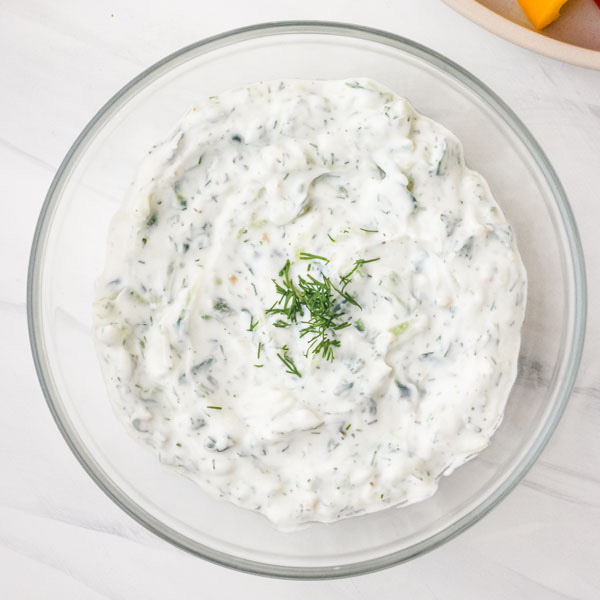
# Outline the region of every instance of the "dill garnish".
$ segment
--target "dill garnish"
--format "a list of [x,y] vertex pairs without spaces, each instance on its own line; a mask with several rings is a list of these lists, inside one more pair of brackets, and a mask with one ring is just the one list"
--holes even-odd
[[[337,332],[351,325],[350,319],[345,319],[344,304],[351,304],[362,310],[361,304],[346,290],[353,276],[362,265],[379,260],[379,258],[367,260],[362,259],[356,260],[351,270],[340,277],[340,282],[337,286],[322,272],[319,279],[308,273],[304,276],[299,276],[295,284],[290,275],[291,264],[288,259],[279,273],[282,281],[273,280],[280,298],[267,310],[266,314],[280,315],[279,319],[272,324],[276,327],[283,328],[296,324],[302,325],[299,332],[301,338],[307,337],[308,344],[305,356],[312,352],[330,361],[334,360],[334,349],[340,347],[340,340],[335,337]],[[301,376],[286,351],[283,355],[277,355],[287,367],[289,373]],[[300,253],[301,260],[323,260],[329,262],[325,257],[307,253]]]

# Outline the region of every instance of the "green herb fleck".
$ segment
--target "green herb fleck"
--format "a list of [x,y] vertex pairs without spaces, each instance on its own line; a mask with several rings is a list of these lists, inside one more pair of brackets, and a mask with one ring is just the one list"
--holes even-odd
[[368,233],[377,233],[380,231],[378,230],[374,229],[358,228],[362,231]]
[[325,262],[325,263],[329,263],[330,262],[328,258],[322,256],[304,252],[301,252],[299,256],[300,260],[321,260]]
[[354,273],[360,269],[360,267],[366,264],[378,261],[381,259],[379,258],[375,258],[367,260],[361,259],[356,260],[352,269],[348,273],[344,275],[340,278],[343,285],[345,287],[348,285]]
[[250,315],[250,323],[249,327],[247,331],[252,332],[253,332],[259,323],[259,321],[254,321],[252,315]]
[[218,298],[214,301],[213,306],[217,311],[227,313],[231,312],[231,309],[227,303],[222,298]]
[[283,355],[278,353],[277,356],[283,363],[287,368],[286,373],[290,374],[295,375],[300,378],[302,377],[301,373],[300,373],[295,365],[294,361],[287,355],[287,348]]
[[146,227],[151,227],[157,222],[157,218],[158,218],[157,212],[153,212],[147,220],[146,223]]
[[217,410],[222,410],[222,407],[220,406],[208,406],[205,408]]
[[290,326],[292,324],[279,319],[273,323],[274,326],[280,328],[285,328]]

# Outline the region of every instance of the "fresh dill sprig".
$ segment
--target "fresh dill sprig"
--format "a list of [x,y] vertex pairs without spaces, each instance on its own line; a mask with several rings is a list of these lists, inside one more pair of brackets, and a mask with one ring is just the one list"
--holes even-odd
[[[291,264],[288,259],[279,274],[283,281],[273,280],[280,298],[265,313],[281,316],[272,324],[276,327],[283,328],[296,324],[302,324],[299,334],[301,338],[308,337],[308,346],[305,354],[306,358],[311,352],[331,361],[334,359],[334,349],[340,347],[340,340],[335,337],[337,332],[351,325],[350,319],[345,319],[344,304],[349,303],[362,310],[361,305],[346,289],[354,275],[362,265],[379,260],[379,258],[367,260],[362,259],[356,260],[351,270],[340,277],[340,283],[337,287],[326,274],[320,273],[320,279],[309,273],[299,277],[295,284],[290,275]],[[300,376],[285,346],[284,355],[277,355],[288,368],[287,372]],[[302,252],[299,257],[303,260],[322,260],[329,262],[325,257]],[[307,318],[302,319],[307,312]]]
[[303,326],[300,332],[300,337],[309,336],[306,357],[312,350],[312,354],[321,354],[327,360],[334,360],[334,348],[340,347],[340,341],[332,338],[331,334],[348,326],[349,322],[341,320],[344,315],[340,301],[335,296],[333,292],[339,292],[327,276],[321,273],[322,281],[309,274],[307,278],[299,277],[298,285],[302,293],[302,301],[310,314],[310,318],[302,321]]

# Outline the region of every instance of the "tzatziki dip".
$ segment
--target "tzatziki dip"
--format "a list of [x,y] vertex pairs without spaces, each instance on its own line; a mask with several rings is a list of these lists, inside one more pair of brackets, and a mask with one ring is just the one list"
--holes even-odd
[[94,304],[96,345],[115,411],[131,432],[152,448],[161,461],[196,481],[205,492],[263,514],[284,530],[312,521],[328,522],[425,499],[435,492],[439,479],[485,448],[499,425],[515,377],[526,301],[526,275],[511,228],[481,175],[466,167],[460,142],[443,126],[417,113],[407,101],[373,80],[360,79],[340,81],[266,81],[199,100],[164,141],[151,149],[110,229],[105,271],[98,281]]

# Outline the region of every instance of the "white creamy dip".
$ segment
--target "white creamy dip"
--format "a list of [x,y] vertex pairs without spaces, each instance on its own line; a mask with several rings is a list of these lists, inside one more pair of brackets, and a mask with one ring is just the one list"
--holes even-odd
[[[417,113],[406,100],[371,80],[279,81],[254,84],[202,100],[192,108],[165,142],[155,147],[143,163],[128,196],[112,223],[105,272],[97,284],[95,333],[104,372],[118,416],[167,463],[194,480],[207,492],[262,513],[283,529],[310,521],[330,521],[427,498],[435,492],[439,478],[484,449],[498,426],[515,377],[526,298],[526,275],[510,228],[483,178],[465,166],[461,144],[446,128]],[[325,331],[333,358],[312,352],[311,335],[300,335],[312,313],[305,307],[293,323],[267,309],[284,309],[281,292],[287,260],[291,287],[301,299],[300,281],[328,282],[339,328]]]

